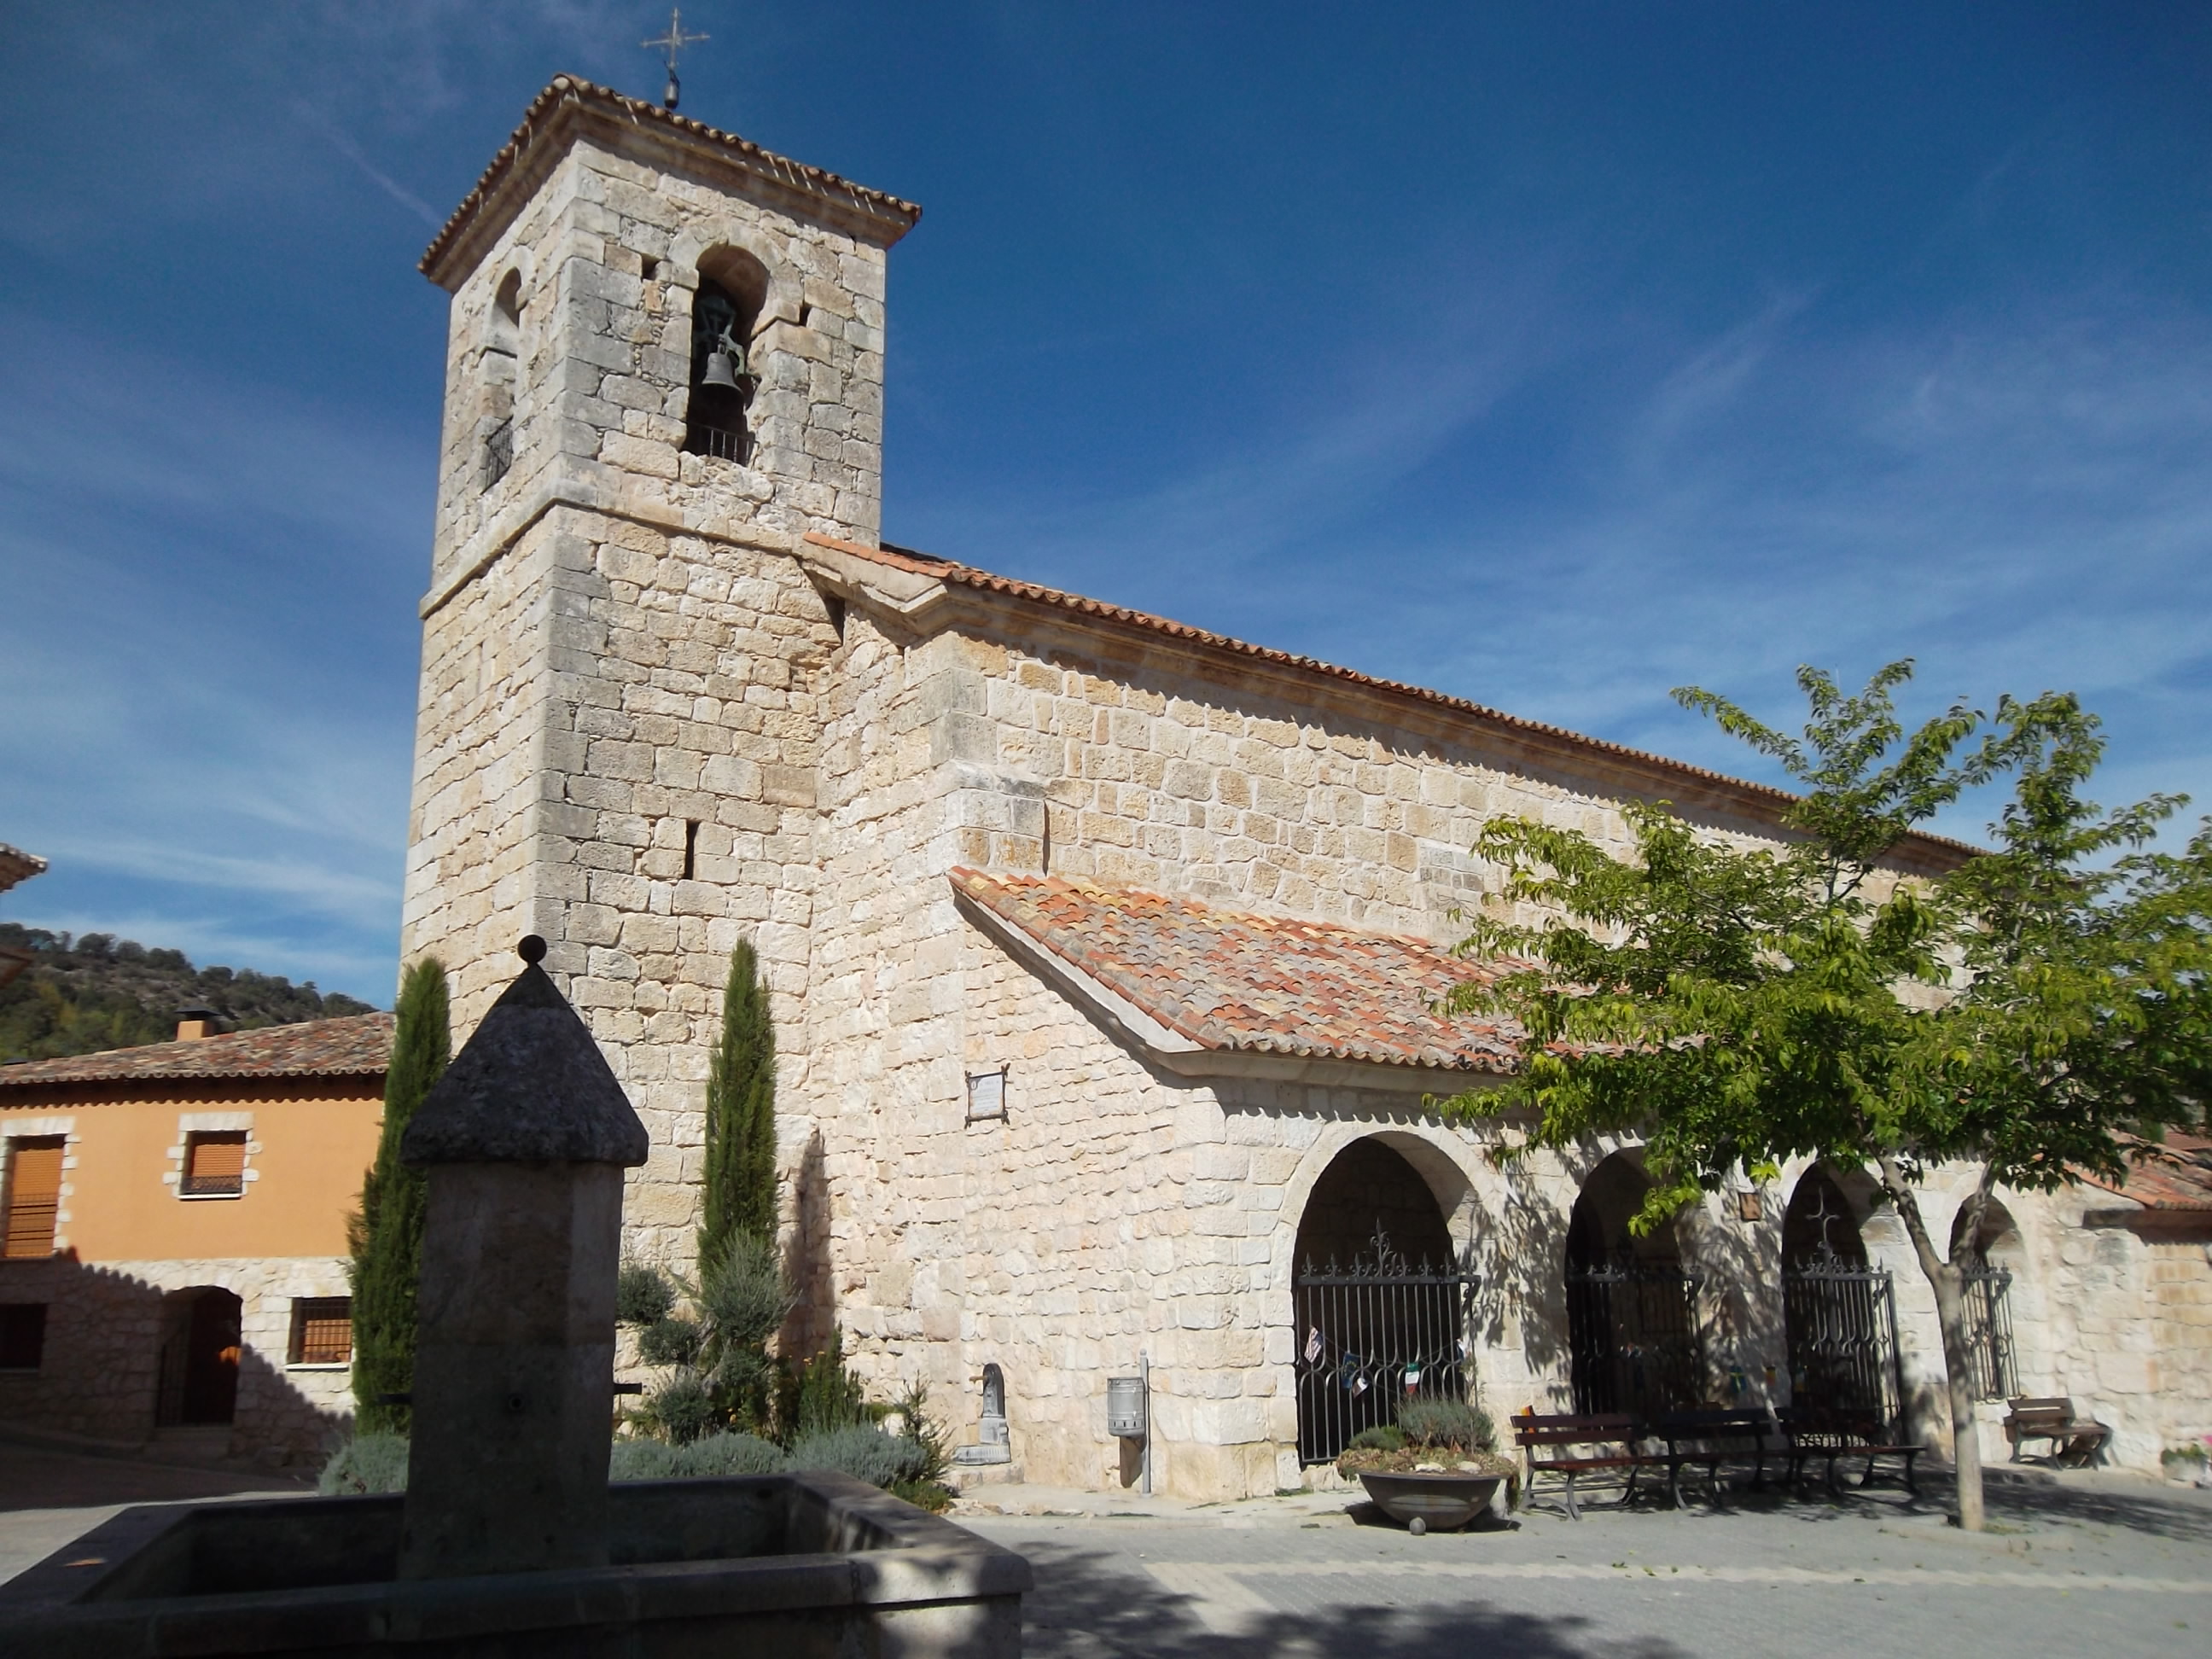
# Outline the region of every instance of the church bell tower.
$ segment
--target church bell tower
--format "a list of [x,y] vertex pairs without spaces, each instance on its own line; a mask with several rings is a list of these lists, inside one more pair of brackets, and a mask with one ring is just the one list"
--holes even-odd
[[683,1054],[710,1030],[721,967],[738,937],[756,937],[769,961],[805,947],[770,920],[805,913],[811,868],[814,690],[838,638],[828,609],[793,554],[809,532],[876,545],[880,517],[885,260],[921,210],[641,100],[565,76],[551,82],[423,257],[422,270],[452,296],[430,585],[422,604],[424,638],[403,933],[404,957],[436,954],[453,975],[457,1026],[467,1030],[497,990],[512,939],[534,933],[550,942],[544,966],[582,1012],[647,1117],[672,1230],[691,1222],[679,1159],[698,1101]]

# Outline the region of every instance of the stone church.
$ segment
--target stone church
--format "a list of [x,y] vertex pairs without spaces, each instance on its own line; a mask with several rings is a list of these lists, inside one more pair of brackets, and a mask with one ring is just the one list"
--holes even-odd
[[[888,544],[879,532],[887,260],[921,209],[654,106],[563,76],[545,88],[422,261],[452,301],[436,526],[424,633],[403,951],[446,961],[464,1034],[514,969],[514,941],[535,932],[649,1126],[653,1151],[626,1197],[631,1249],[688,1269],[699,1206],[703,1083],[730,949],[753,939],[775,991],[788,1247],[807,1298],[787,1339],[808,1352],[841,1326],[855,1364],[883,1391],[919,1378],[960,1439],[1000,1470],[1086,1488],[1136,1480],[1139,1443],[1109,1432],[1109,1378],[1148,1376],[1151,1468],[1164,1491],[1223,1498],[1292,1487],[1403,1394],[1471,1391],[1495,1413],[1850,1395],[1941,1443],[1941,1361],[1929,1296],[1898,1229],[1856,1173],[1794,1169],[1771,1188],[1718,1195],[1662,1238],[1626,1240],[1644,1182],[1632,1145],[1497,1170],[1487,1130],[1446,1128],[1421,1103],[1499,1074],[1508,1048],[1495,1027],[1431,1013],[1434,995],[1475,968],[1446,951],[1487,876],[1468,850],[1493,814],[1534,814],[1621,842],[1620,804],[1662,798],[1713,831],[1770,837],[1788,799],[1769,787]],[[2160,1448],[2212,1427],[2212,1170],[2117,1192],[2004,1197],[1985,1231],[1977,1340],[1995,1455],[2003,1394],[2068,1394],[2114,1427],[2117,1459],[2154,1468]],[[1963,849],[1929,838],[1898,848],[1900,872],[1948,868]],[[1938,1181],[1930,1210],[1949,1215],[1964,1194]]]

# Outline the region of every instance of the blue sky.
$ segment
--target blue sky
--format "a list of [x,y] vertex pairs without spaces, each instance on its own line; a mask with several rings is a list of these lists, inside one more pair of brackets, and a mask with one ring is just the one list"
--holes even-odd
[[[1694,680],[1787,719],[1798,662],[1857,679],[1894,655],[1920,659],[1919,703],[2073,688],[2109,722],[2106,799],[2212,787],[2212,13],[2196,4],[1158,5],[700,3],[686,8],[685,112],[927,207],[891,264],[885,532],[895,540],[1742,773],[1761,769],[1666,695]],[[413,262],[541,84],[565,70],[653,96],[665,6],[597,0],[149,6],[17,0],[0,15],[0,837],[49,856],[52,872],[0,899],[0,918],[125,934],[388,1002],[394,971],[421,593],[426,580],[445,302]]]

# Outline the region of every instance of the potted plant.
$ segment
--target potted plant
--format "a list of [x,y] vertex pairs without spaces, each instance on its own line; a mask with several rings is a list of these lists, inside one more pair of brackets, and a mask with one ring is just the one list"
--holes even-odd
[[1460,1528],[1487,1510],[1500,1483],[1516,1480],[1517,1465],[1497,1451],[1495,1429],[1486,1413],[1459,1401],[1411,1399],[1400,1407],[1395,1427],[1369,1429],[1355,1436],[1336,1465],[1341,1474],[1357,1476],[1377,1506],[1418,1537],[1433,1527]]

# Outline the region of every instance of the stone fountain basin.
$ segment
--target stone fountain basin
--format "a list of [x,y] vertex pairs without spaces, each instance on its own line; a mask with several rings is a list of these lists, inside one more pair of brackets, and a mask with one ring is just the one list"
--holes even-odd
[[0,1651],[64,1659],[132,1659],[183,1655],[466,1656],[468,1659],[613,1659],[745,1652],[799,1656],[1019,1656],[1021,1596],[1031,1584],[1023,1558],[851,1478],[827,1472],[762,1477],[617,1483],[611,1487],[610,1566],[398,1582],[402,1499],[398,1495],[135,1508],[123,1513],[0,1588]]

